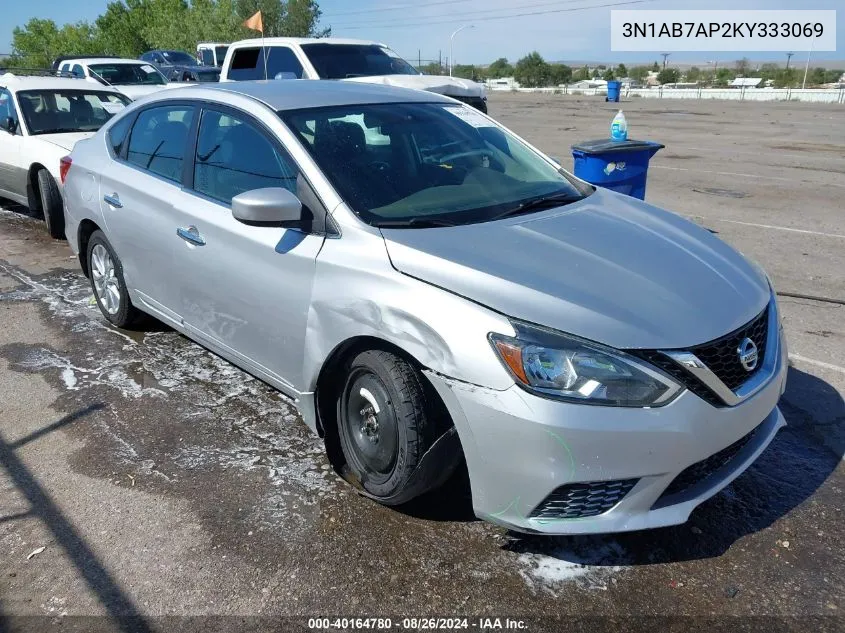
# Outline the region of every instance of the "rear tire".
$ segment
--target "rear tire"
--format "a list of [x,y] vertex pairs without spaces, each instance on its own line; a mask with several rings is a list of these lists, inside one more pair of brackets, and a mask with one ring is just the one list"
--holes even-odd
[[387,351],[374,350],[361,353],[348,364],[344,385],[339,395],[337,416],[340,445],[349,471],[367,492],[385,505],[398,505],[431,489],[437,480],[426,481],[415,495],[398,497],[407,486],[422,458],[437,438],[437,420],[433,408],[426,399],[422,375],[405,360]]
[[114,325],[120,328],[124,328],[132,324],[139,317],[140,313],[132,304],[127,289],[123,274],[122,265],[103,232],[97,229],[91,236],[88,243],[87,254],[89,277],[96,301],[104,317]]
[[47,169],[40,169],[37,174],[38,185],[42,209],[45,222],[50,236],[56,239],[65,239],[65,222],[63,200],[61,194],[55,181]]

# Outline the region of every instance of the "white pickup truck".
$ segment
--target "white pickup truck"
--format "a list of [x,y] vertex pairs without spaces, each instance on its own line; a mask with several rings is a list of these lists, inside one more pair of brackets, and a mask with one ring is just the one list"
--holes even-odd
[[264,38],[263,45],[266,55],[262,54],[262,39],[241,40],[230,44],[221,71],[220,82],[265,79],[318,79],[341,80],[380,84],[424,90],[449,96],[475,107],[483,112],[487,111],[486,87],[476,82],[453,77],[424,75],[386,46],[373,41],[333,38]]

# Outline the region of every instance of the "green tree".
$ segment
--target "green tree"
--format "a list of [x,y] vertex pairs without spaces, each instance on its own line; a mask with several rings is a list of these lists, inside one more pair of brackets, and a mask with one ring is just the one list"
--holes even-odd
[[508,61],[506,58],[499,58],[490,64],[487,69],[487,75],[491,78],[500,78],[513,76],[514,68]]
[[624,63],[619,63],[615,71],[616,76],[620,78],[624,78],[628,77],[628,69]]
[[473,80],[478,80],[479,74],[475,66],[473,65],[466,65],[458,64],[453,66],[452,72],[453,76]]
[[826,72],[824,68],[817,67],[808,72],[807,83],[811,85],[820,85],[825,83]]
[[629,74],[631,78],[637,81],[642,82],[646,79],[650,71],[648,67],[644,66],[635,66],[630,69]]
[[655,61],[652,66],[651,71],[654,72],[659,72],[661,69],[658,63],[658,62]]
[[692,66],[686,73],[686,81],[691,82],[697,82],[701,79],[702,75],[701,69],[696,66]]
[[750,70],[750,61],[746,56],[741,59],[736,61],[735,64],[736,75],[739,76],[746,77]]
[[661,70],[657,76],[657,79],[661,84],[676,83],[679,81],[680,73],[676,68],[668,68]]
[[798,85],[799,75],[797,70],[793,67],[788,69],[779,69],[774,78],[773,85],[777,88],[794,87]]
[[539,87],[548,86],[550,79],[550,66],[545,61],[539,53],[535,51],[519,60],[515,66],[514,71],[514,76],[516,80],[521,86],[528,87]]
[[193,51],[198,41],[230,41],[256,36],[255,32],[245,28],[241,22],[261,9],[266,35],[309,36],[322,36],[330,34],[330,28],[319,28],[320,10],[316,0],[111,0],[93,23],[80,22],[59,27],[51,20],[34,18],[24,25],[14,29],[12,43],[12,64],[46,68],[56,56],[63,54],[110,54],[133,58],[152,48],[169,48]]
[[718,68],[715,74],[714,81],[713,83],[717,86],[725,86],[729,84],[735,77],[735,72],[728,68]]
[[550,64],[550,81],[551,85],[556,86],[570,83],[573,77],[573,71],[571,67],[565,64]]
[[602,78],[606,81],[612,81],[616,79],[615,75],[612,69],[608,69],[603,73]]
[[430,62],[418,68],[419,71],[426,75],[441,75],[445,74],[445,69],[437,62]]
[[576,72],[573,77],[573,80],[578,81],[582,81],[590,79],[590,72],[588,66],[585,65]]

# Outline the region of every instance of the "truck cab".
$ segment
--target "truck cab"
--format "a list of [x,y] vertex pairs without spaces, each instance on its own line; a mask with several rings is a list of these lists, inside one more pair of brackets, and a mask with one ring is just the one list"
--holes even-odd
[[486,113],[487,109],[486,87],[472,80],[443,76],[424,75],[384,44],[372,41],[340,38],[279,38],[241,40],[230,44],[221,71],[220,81],[242,81],[262,79],[287,79],[334,80],[381,84],[428,91],[453,97]]

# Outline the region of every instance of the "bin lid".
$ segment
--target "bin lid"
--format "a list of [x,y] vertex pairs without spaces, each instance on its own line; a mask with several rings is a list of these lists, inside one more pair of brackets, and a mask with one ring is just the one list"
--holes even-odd
[[570,149],[588,154],[603,154],[613,152],[646,151],[656,151],[665,147],[663,144],[650,141],[636,140],[629,139],[624,141],[615,141],[606,138],[586,141],[572,145]]

